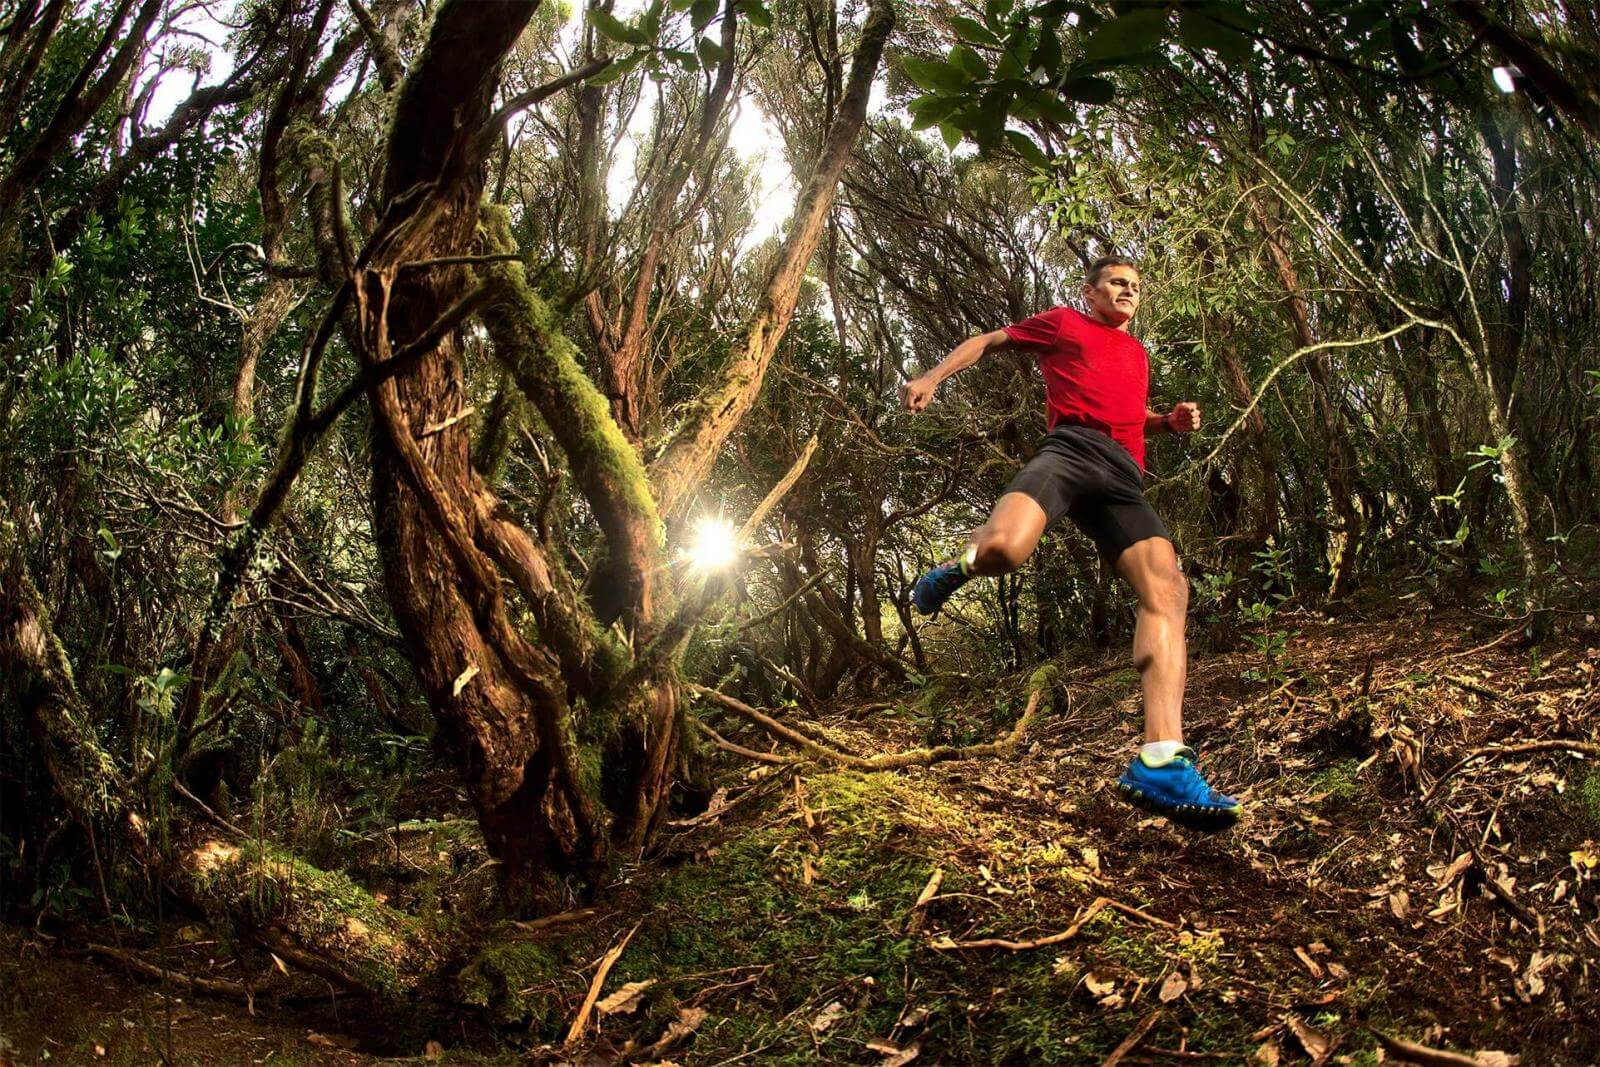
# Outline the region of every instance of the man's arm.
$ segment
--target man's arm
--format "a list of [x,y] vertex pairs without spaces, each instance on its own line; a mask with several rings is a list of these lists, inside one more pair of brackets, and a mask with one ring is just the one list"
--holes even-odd
[[939,384],[956,373],[971,366],[987,354],[1010,347],[1012,343],[1006,331],[1002,329],[968,338],[962,342],[940,363],[919,377],[905,384],[902,389],[906,407],[913,412],[920,412],[926,408]]
[[1147,409],[1147,416],[1145,426],[1145,436],[1151,436],[1164,433],[1186,433],[1198,430],[1201,422],[1200,410],[1198,404],[1191,402],[1183,402],[1174,406],[1170,413],[1163,415]]

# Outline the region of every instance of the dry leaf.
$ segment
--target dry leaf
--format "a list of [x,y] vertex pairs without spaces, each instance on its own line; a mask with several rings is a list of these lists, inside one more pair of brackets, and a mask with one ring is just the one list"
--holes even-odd
[[834,1001],[827,1005],[811,1022],[811,1028],[814,1033],[821,1034],[831,1028],[844,1013],[844,1007],[841,1001]]
[[913,905],[913,910],[921,908],[931,900],[937,893],[942,883],[943,877],[942,868],[935,868],[926,884]]
[[920,1053],[920,1045],[915,1042],[903,1048],[887,1041],[879,1040],[868,1041],[866,1047],[885,1056],[878,1067],[903,1067],[917,1058]]
[[664,1033],[651,1047],[650,1052],[656,1054],[680,1042],[695,1032],[704,1021],[708,1014],[705,1009],[695,1008],[681,1008],[678,1014],[678,1018],[669,1025]]
[[1310,973],[1313,978],[1320,981],[1324,976],[1324,971],[1321,965],[1316,962],[1305,949],[1298,946],[1294,948],[1294,953]]
[[1115,978],[1100,971],[1096,970],[1088,973],[1085,977],[1084,982],[1086,987],[1094,997],[1101,997],[1113,991],[1116,985]]
[[1161,1003],[1168,1003],[1182,996],[1188,990],[1188,983],[1178,972],[1172,971],[1163,982],[1158,992],[1158,998]]
[[1447,887],[1460,877],[1472,863],[1472,857],[1471,852],[1459,854],[1438,876],[1437,885],[1442,889]]
[[1085,864],[1091,871],[1097,875],[1101,873],[1100,860],[1099,854],[1096,848],[1086,846],[1081,849],[1081,853]]
[[597,1002],[596,1009],[602,1015],[633,1013],[639,1006],[644,991],[656,983],[655,978],[627,983],[611,994]]
[[269,951],[269,955],[279,971],[287,977],[289,974],[287,967],[283,960],[274,953]]
[[1296,1016],[1290,1015],[1285,1017],[1285,1022],[1315,1064],[1321,1063],[1326,1057],[1331,1047],[1330,1039]]
[[809,856],[802,857],[802,881],[804,885],[809,886],[813,884],[816,878],[817,872]]
[[435,1040],[431,1040],[425,1043],[423,1058],[427,1061],[437,1061],[442,1057],[444,1049],[442,1043]]
[[1405,889],[1399,889],[1389,894],[1388,899],[1389,907],[1393,915],[1398,919],[1402,920],[1406,918],[1410,903],[1409,895]]
[[1278,1067],[1281,1058],[1281,1054],[1276,1042],[1269,1041],[1261,1045],[1257,1050],[1254,1056],[1254,1060],[1265,1067]]

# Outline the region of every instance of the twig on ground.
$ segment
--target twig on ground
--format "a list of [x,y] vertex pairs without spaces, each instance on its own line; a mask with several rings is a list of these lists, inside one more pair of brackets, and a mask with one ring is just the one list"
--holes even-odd
[[1134,1049],[1154,1025],[1162,1013],[1158,1009],[1147,1014],[1112,1052],[1103,1063],[1101,1067],[1116,1067],[1128,1053]]
[[697,720],[691,720],[697,730],[706,735],[716,747],[751,760],[774,765],[788,765],[799,761],[794,757],[787,757],[746,748],[728,740],[708,725]]
[[586,1028],[591,1014],[605,980],[617,960],[641,925],[637,924],[622,938],[620,942],[602,957],[581,1007],[571,1026],[564,1042],[564,1047],[570,1047],[580,1040]]
[[1436,779],[1422,799],[1424,807],[1439,793],[1443,785],[1473,760],[1487,757],[1555,751],[1569,751],[1600,757],[1600,744],[1573,740],[1553,740],[1490,745],[1472,751]]
[[1407,1041],[1372,1028],[1371,1033],[1388,1052],[1414,1063],[1440,1067],[1488,1067],[1492,1064],[1514,1067],[1519,1061],[1519,1056],[1500,1053],[1489,1053],[1478,1056],[1467,1055],[1433,1048]]
[[1103,896],[1095,898],[1066,931],[1040,938],[1026,941],[995,938],[966,941],[957,941],[947,938],[937,939],[930,947],[940,950],[999,948],[1014,952],[1030,950],[1062,943],[1075,937],[1086,923],[1108,907],[1167,929],[1175,929],[1177,925],[1132,906]]
[[245,1003],[250,1013],[254,1015],[254,998],[251,990],[239,983],[224,980],[199,977],[149,963],[128,951],[96,943],[90,943],[84,947],[89,953],[116,960],[138,974],[164,981],[187,985],[190,989]]
[[519,932],[516,936],[517,941],[535,937],[550,929],[590,919],[599,914],[599,910],[595,908],[582,908],[532,920],[513,920],[512,924]]

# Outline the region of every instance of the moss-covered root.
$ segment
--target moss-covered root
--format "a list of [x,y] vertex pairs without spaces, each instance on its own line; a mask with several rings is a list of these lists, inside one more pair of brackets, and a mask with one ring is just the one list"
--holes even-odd
[[261,935],[299,965],[391,1001],[408,998],[432,985],[445,958],[438,938],[415,919],[380,902],[342,873],[321,870],[269,844],[233,841],[217,834],[199,833],[185,839],[173,850],[168,882],[174,890],[219,922],[231,923]]

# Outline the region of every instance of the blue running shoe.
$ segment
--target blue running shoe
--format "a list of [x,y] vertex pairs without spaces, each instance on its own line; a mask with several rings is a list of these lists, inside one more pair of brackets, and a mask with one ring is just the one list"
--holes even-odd
[[1165,763],[1149,764],[1141,752],[1117,781],[1118,790],[1130,803],[1192,829],[1219,830],[1232,826],[1242,814],[1242,802],[1212,790],[1195,767],[1196,753],[1185,746]]
[[932,568],[919,578],[912,591],[912,604],[921,615],[931,615],[938,611],[954,592],[969,580],[969,575],[963,574],[957,561],[951,560]]

